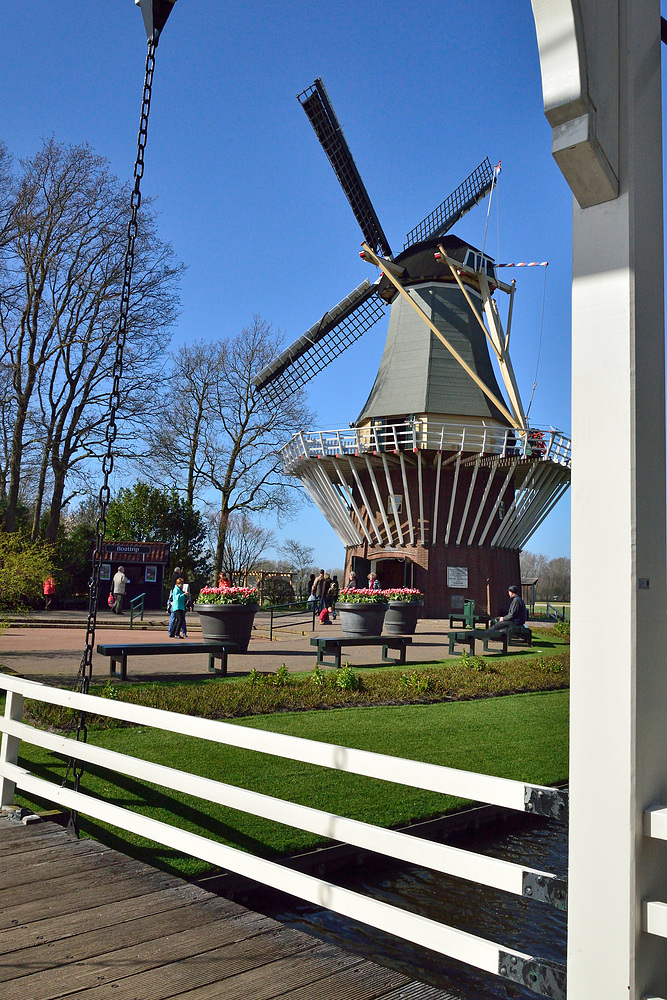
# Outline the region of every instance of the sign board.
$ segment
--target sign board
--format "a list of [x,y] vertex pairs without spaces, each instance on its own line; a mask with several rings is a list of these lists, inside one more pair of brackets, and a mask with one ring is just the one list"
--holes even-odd
[[453,588],[468,589],[468,567],[447,566],[447,588]]

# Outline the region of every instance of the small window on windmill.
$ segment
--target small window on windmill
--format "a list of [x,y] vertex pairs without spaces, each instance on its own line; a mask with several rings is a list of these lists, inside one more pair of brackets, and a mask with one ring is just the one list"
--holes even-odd
[[387,513],[393,514],[394,510],[394,506],[392,504],[392,497],[395,505],[396,514],[402,513],[402,495],[393,494],[388,496],[387,501]]

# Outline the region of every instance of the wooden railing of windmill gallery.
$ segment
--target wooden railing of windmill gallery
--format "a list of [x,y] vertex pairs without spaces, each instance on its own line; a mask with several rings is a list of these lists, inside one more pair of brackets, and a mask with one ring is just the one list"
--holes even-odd
[[559,431],[532,429],[521,431],[496,425],[470,424],[460,421],[444,421],[429,419],[327,431],[305,431],[296,435],[283,447],[281,454],[285,471],[290,471],[303,459],[426,450],[460,452],[520,458],[538,458],[569,466],[571,459],[571,440]]
[[144,707],[64,690],[0,674],[0,690],[7,691],[4,717],[0,717],[0,803],[12,804],[16,789],[98,820],[283,891],[445,956],[526,986],[538,994],[565,1000],[565,970],[560,966],[302,872],[297,871],[79,791],[57,785],[18,765],[20,741],[64,757],[200,798],[203,802],[220,804],[383,855],[530,899],[532,904],[566,908],[567,882],[552,874],[351,819],[77,741],[23,723],[23,705],[26,698],[129,723],[207,740],[217,744],[418,788],[564,821],[568,813],[566,791],[271,732]]

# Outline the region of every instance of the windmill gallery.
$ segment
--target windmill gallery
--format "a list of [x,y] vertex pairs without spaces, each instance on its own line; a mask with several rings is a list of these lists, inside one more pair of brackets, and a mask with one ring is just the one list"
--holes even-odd
[[[298,478],[346,547],[346,576],[352,568],[362,580],[373,568],[386,586],[415,586],[425,593],[425,615],[441,618],[472,598],[477,608],[494,615],[503,607],[508,583],[519,580],[519,552],[570,485],[570,440],[558,431],[543,432],[529,428],[509,356],[514,285],[500,281],[493,259],[448,231],[493,189],[497,172],[486,159],[442,204],[407,235],[402,252],[394,256],[363,183],[321,79],[298,97],[327,155],[364,235],[361,257],[381,271],[374,283],[367,279],[257,375],[255,387],[279,403],[311,379],[390,310],[386,344],[375,381],[361,413],[346,430],[297,433],[282,449],[283,470]],[[496,299],[500,294],[509,297],[505,330]],[[490,355],[495,358],[508,401],[501,392]]]

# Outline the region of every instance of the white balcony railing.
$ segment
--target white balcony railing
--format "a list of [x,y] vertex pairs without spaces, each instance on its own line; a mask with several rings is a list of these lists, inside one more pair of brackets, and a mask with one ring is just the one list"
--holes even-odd
[[303,431],[293,437],[281,450],[284,471],[290,473],[303,459],[426,450],[498,455],[505,457],[529,457],[550,460],[569,468],[571,461],[571,441],[567,436],[556,430],[529,429],[524,431],[477,423],[466,424],[460,421],[440,421],[429,419],[394,424],[326,431]]

